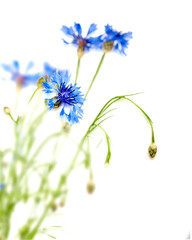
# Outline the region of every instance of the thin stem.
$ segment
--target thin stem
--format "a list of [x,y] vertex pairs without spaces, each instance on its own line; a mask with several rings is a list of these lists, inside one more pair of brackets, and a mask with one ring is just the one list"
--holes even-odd
[[37,88],[32,95],[28,103],[29,104],[38,90],[40,89],[38,88]]
[[150,118],[141,107],[140,107],[130,99],[125,97],[125,99],[133,103],[136,107],[140,109],[141,111],[146,117],[150,124],[152,132],[152,143],[154,143],[155,142],[154,131],[152,122]]
[[87,96],[90,90],[97,75],[103,62],[105,55],[105,53],[103,53],[103,54],[100,61],[94,76],[89,87],[85,96],[86,99],[87,97]]
[[36,157],[42,149],[46,144],[48,142],[52,139],[59,136],[63,135],[63,133],[61,132],[58,132],[54,133],[50,135],[45,139],[44,139],[35,152],[31,158],[31,160],[35,159]]
[[14,123],[17,124],[17,121],[15,121],[10,112],[9,114],[6,115],[10,115],[9,116]]
[[80,151],[82,150],[82,147],[86,138],[88,134],[88,131],[87,131],[83,138],[82,138],[77,150],[73,158],[73,160],[72,160],[70,165],[66,173],[66,174],[63,175],[68,176],[73,169],[75,165],[75,163]]
[[77,66],[76,71],[75,84],[77,83],[77,80],[80,66],[80,60],[82,59],[78,58]]

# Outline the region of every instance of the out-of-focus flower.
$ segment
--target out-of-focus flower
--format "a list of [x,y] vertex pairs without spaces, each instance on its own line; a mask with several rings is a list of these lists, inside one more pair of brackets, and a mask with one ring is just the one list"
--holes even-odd
[[66,70],[59,72],[61,73],[55,72],[48,81],[45,77],[45,82],[41,83],[43,87],[43,90],[45,93],[50,95],[50,98],[46,98],[45,101],[48,106],[50,110],[53,109],[58,108],[62,105],[62,109],[60,113],[60,116],[65,119],[70,123],[78,123],[81,118],[82,118],[83,112],[82,108],[80,107],[82,106],[85,99],[84,100],[83,95],[80,90],[79,92],[80,87],[77,87],[77,84],[73,85],[69,83],[70,79],[70,76],[68,70]]
[[59,70],[54,67],[52,67],[49,63],[45,62],[44,65],[44,75],[47,75],[49,78],[53,73],[57,72],[56,71],[60,74],[65,71],[63,70]]
[[115,30],[113,30],[112,25],[111,27],[108,23],[105,27],[105,34],[103,34],[102,38],[101,36],[102,42],[100,40],[100,49],[103,49],[105,53],[106,52],[109,52],[113,50],[114,50],[122,54],[126,55],[125,50],[127,48],[128,48],[129,41],[132,37],[132,32],[129,32],[125,33],[119,32]]
[[11,73],[11,80],[15,81],[18,86],[23,87],[24,85],[24,87],[31,84],[36,84],[37,81],[40,76],[40,73],[32,74],[28,74],[27,72],[34,66],[33,62],[29,62],[26,68],[26,74],[24,74],[20,73],[20,65],[18,61],[15,60],[11,63],[13,64],[2,64],[2,68],[6,71]]
[[[99,44],[101,40],[100,37],[102,36],[92,37],[89,36],[97,30],[97,28],[96,24],[91,24],[85,37],[82,36],[82,29],[80,24],[78,23],[74,23],[74,26],[68,27],[64,25],[62,26],[61,31],[66,35],[72,38],[72,40],[70,43],[71,44],[78,47],[77,53],[78,51],[78,56],[81,57],[84,53],[84,51],[87,51],[91,49],[95,49],[99,47]],[[63,38],[63,40],[65,44],[70,44],[65,40]]]
[[0,183],[0,190],[3,190],[5,186],[3,183]]

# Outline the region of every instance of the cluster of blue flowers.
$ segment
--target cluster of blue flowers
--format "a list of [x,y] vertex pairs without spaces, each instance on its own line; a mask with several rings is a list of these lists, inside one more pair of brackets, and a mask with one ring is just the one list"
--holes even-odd
[[[105,27],[105,33],[96,37],[90,37],[91,34],[95,32],[97,28],[96,24],[91,24],[87,33],[86,37],[82,37],[82,29],[80,24],[75,22],[73,27],[62,26],[61,31],[66,35],[72,38],[71,44],[75,46],[83,48],[84,51],[87,51],[91,49],[108,50],[108,48],[105,49],[106,43],[111,43],[111,47],[109,51],[113,50],[126,55],[125,50],[128,47],[129,41],[132,37],[132,32],[122,33],[115,30],[108,23]],[[66,40],[63,39],[64,43],[69,44]]]
[[[61,117],[66,119],[70,123],[78,123],[81,118],[83,114],[82,106],[85,99],[82,97],[84,96],[80,91],[76,84],[69,84],[70,78],[69,72],[66,70],[58,70],[47,63],[44,64],[44,69],[43,73],[31,74],[21,74],[20,69],[19,62],[14,60],[12,64],[2,64],[3,69],[11,73],[11,79],[15,81],[19,86],[26,86],[32,83],[37,83],[37,80],[43,75],[45,76],[40,84],[43,88],[43,91],[47,94],[51,96],[45,100],[47,105],[50,110],[62,106],[62,109],[60,113]],[[92,49],[101,50],[105,53],[109,52],[113,50],[121,54],[126,55],[125,50],[128,47],[129,41],[132,37],[132,32],[123,33],[115,30],[108,23],[105,27],[105,32],[98,36],[94,37],[90,36],[97,30],[96,24],[91,24],[85,37],[82,36],[82,26],[78,23],[74,23],[74,26],[69,27],[65,26],[62,26],[61,31],[68,37],[72,38],[71,43],[63,39],[64,44],[71,44],[77,47],[78,55],[79,59],[83,56],[84,52],[87,52]],[[34,65],[31,61],[27,67],[26,72]]]

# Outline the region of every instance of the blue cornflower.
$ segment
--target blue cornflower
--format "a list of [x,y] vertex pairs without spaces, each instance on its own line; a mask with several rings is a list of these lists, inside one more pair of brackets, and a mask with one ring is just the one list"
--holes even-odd
[[45,82],[41,83],[44,89],[42,90],[46,93],[50,95],[50,98],[45,99],[45,101],[49,108],[49,110],[62,106],[61,113],[60,111],[60,116],[65,119],[70,123],[78,123],[80,119],[81,119],[83,115],[83,111],[81,107],[82,106],[85,99],[84,100],[83,95],[80,90],[79,92],[80,87],[77,87],[77,84],[73,85],[69,83],[70,79],[70,76],[68,70],[60,71],[60,75],[57,71],[48,79],[44,78]]
[[[35,74],[21,74],[20,71],[20,65],[18,61],[15,60],[11,63],[13,64],[2,64],[2,68],[6,71],[11,73],[11,80],[15,81],[16,82],[18,86],[23,87],[21,86],[26,86],[30,84],[35,84],[40,76],[40,74],[39,73]],[[31,69],[34,65],[33,62],[29,62],[26,68],[26,72]]]
[[[83,37],[82,34],[82,29],[80,24],[75,22],[73,27],[67,27],[63,25],[61,29],[62,32],[68,36],[72,38],[71,44],[78,47],[78,56],[81,58],[84,52],[94,48],[95,50],[98,46],[99,48],[100,38],[102,36],[94,37],[90,37],[91,34],[97,30],[97,28],[96,24],[91,24],[88,30],[86,37]],[[64,43],[68,44],[70,43],[65,40],[63,38]]]
[[127,48],[128,48],[129,41],[132,37],[132,32],[129,32],[125,33],[119,32],[115,30],[113,30],[112,25],[111,27],[108,23],[105,27],[105,34],[103,34],[102,38],[101,36],[102,42],[100,42],[100,49],[102,49],[105,51],[103,52],[108,52],[114,49],[116,51],[122,54],[126,55],[125,51],[123,51]]

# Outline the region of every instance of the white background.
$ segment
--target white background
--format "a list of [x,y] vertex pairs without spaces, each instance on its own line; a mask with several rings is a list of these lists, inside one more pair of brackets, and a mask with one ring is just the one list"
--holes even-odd
[[[30,59],[35,62],[37,69],[41,69],[43,62],[47,61],[55,67],[69,69],[74,77],[76,65],[76,50],[71,46],[65,46],[60,38],[65,37],[60,30],[62,25],[72,26],[75,20],[81,24],[85,34],[91,23],[98,23],[98,33],[103,32],[104,26],[108,23],[118,30],[123,32],[132,31],[133,37],[128,48],[126,57],[113,53],[106,56],[103,66],[85,106],[85,119],[96,114],[103,104],[111,97],[115,95],[143,92],[145,93],[132,98],[146,111],[153,120],[158,153],[154,161],[148,158],[147,151],[150,141],[150,127],[138,110],[128,103],[121,103],[113,119],[103,125],[111,137],[112,145],[112,160],[109,168],[104,169],[105,149],[104,140],[93,156],[93,165],[95,174],[96,190],[92,196],[87,195],[85,187],[89,175],[82,169],[73,174],[70,185],[71,190],[63,216],[58,224],[63,225],[64,230],[57,239],[89,239],[154,240],[185,240],[192,227],[192,164],[191,149],[192,119],[191,114],[192,110],[191,81],[192,74],[191,67],[192,54],[191,1],[182,0],[178,1],[164,0],[158,1],[142,0],[129,1],[122,0],[112,1],[6,1],[0,0],[0,63],[8,63],[17,58],[24,67]],[[83,57],[78,81],[85,92],[101,56],[101,52],[92,52]],[[0,107],[7,105],[14,106],[14,100],[11,95],[13,86],[1,81],[0,98]],[[6,139],[1,131],[1,143]],[[0,119],[4,118],[2,109]],[[39,238],[45,240],[46,235]]]

